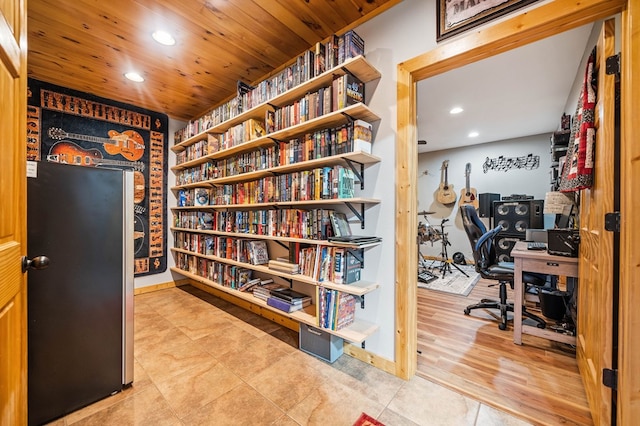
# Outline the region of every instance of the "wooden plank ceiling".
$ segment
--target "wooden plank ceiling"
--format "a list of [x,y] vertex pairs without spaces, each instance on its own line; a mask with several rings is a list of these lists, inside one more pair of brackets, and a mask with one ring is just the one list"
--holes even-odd
[[[164,113],[175,119],[188,120],[199,116],[235,93],[237,81],[256,82],[286,64],[316,43],[335,33],[339,34],[390,8],[400,0],[108,0],[29,0],[28,5],[28,76],[44,81]],[[178,42],[173,46],[163,46],[153,41],[150,34],[159,28],[172,33]],[[146,79],[142,84],[129,81],[123,75],[130,70],[137,70]]]

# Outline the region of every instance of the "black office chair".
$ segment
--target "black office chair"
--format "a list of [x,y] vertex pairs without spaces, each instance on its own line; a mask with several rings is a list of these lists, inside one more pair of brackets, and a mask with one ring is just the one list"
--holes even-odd
[[[507,312],[515,310],[513,303],[507,301],[507,284],[514,288],[514,266],[512,262],[498,262],[494,245],[494,239],[503,227],[499,225],[493,229],[488,231],[480,220],[473,205],[461,205],[460,212],[464,227],[472,247],[476,270],[482,278],[498,281],[499,285],[499,300],[483,299],[478,303],[465,307],[464,315],[469,315],[471,310],[480,308],[499,309],[501,321],[498,327],[502,330],[506,329],[508,319]],[[523,273],[523,281],[526,286],[532,285],[539,286],[545,286],[545,277],[533,274]],[[535,321],[538,328],[545,328],[546,324],[544,320],[526,310],[523,305],[523,315]]]

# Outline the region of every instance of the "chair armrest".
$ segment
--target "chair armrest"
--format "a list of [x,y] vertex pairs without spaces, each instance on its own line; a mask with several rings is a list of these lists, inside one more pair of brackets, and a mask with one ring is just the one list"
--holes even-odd
[[476,243],[475,248],[477,252],[483,244],[484,245],[488,238],[489,239],[493,240],[493,239],[497,233],[498,233],[503,229],[502,225],[497,225],[496,227],[489,231],[488,231],[480,237]]

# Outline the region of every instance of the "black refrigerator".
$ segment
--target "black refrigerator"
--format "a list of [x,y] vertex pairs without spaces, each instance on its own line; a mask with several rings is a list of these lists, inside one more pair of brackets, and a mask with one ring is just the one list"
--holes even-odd
[[28,425],[43,424],[120,391],[133,381],[133,219],[133,172],[127,171],[42,162],[30,162],[28,169],[27,199],[28,259],[46,256],[50,264],[44,269],[28,269]]

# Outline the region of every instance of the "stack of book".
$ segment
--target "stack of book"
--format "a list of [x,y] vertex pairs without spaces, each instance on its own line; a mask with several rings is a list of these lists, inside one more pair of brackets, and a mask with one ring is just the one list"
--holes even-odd
[[307,295],[297,292],[289,288],[281,288],[277,289],[271,290],[271,294],[267,301],[268,305],[288,313],[296,311],[311,305],[311,297]]
[[268,279],[259,285],[254,286],[252,289],[253,296],[266,301],[271,295],[271,291],[278,288],[286,288],[279,284],[274,283],[272,279]]
[[269,260],[268,265],[269,269],[270,269],[291,274],[299,274],[299,267],[297,264],[289,262],[285,260],[281,259],[275,260]]

